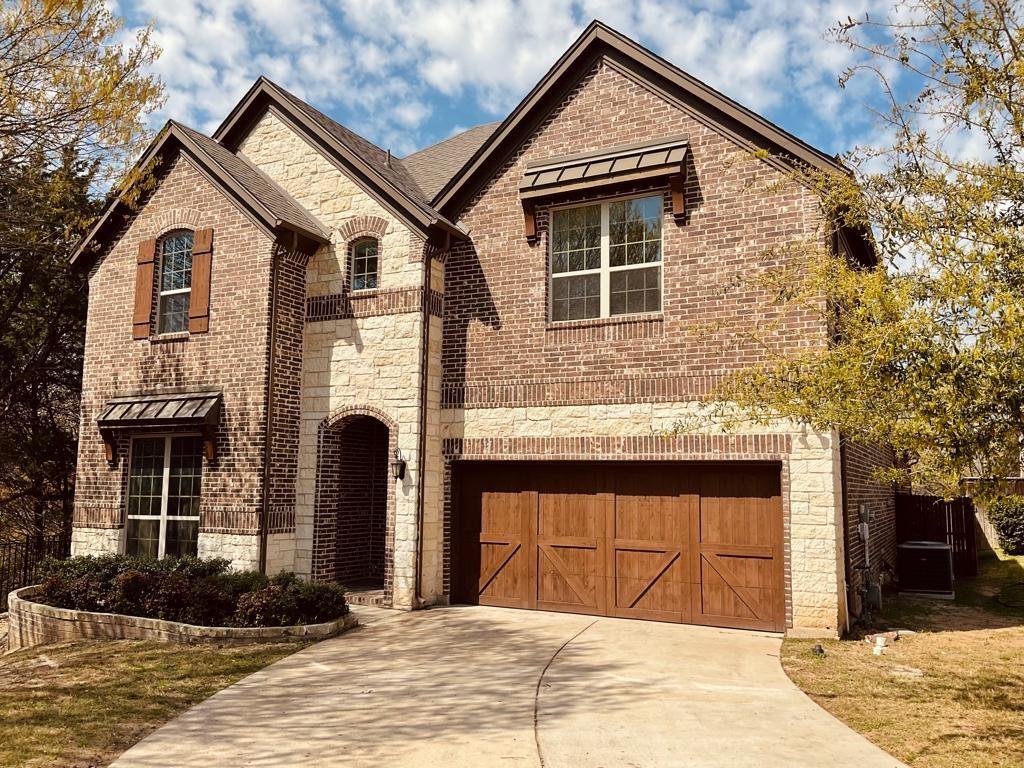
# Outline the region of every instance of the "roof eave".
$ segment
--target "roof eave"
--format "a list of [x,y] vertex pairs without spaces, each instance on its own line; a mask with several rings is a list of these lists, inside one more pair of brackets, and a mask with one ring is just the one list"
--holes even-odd
[[839,162],[684,72],[667,61],[598,21],[594,20],[474,154],[431,200],[431,205],[440,211],[451,214],[449,208],[473,178],[486,166],[491,154],[513,135],[521,122],[544,101],[552,89],[575,69],[580,69],[579,78],[600,58],[609,54],[623,56],[656,76],[697,97],[716,111],[740,123],[798,159],[820,169],[849,173],[847,169]]

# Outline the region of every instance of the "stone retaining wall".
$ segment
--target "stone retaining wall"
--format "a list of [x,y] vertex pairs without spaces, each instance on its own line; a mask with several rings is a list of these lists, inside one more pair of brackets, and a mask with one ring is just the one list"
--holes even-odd
[[189,644],[237,645],[268,642],[322,640],[344,632],[358,624],[352,613],[328,623],[282,627],[206,627],[156,619],[115,614],[70,610],[32,602],[39,589],[39,585],[22,588],[9,594],[8,652],[46,644],[86,639],[93,640],[145,640]]

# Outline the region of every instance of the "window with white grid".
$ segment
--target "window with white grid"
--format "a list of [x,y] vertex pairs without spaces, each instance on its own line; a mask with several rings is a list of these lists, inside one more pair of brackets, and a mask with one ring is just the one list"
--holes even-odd
[[128,554],[156,557],[167,555],[196,555],[199,524],[199,501],[201,493],[202,458],[202,438],[197,436],[138,437],[132,440],[127,499],[127,532],[126,550]]
[[580,206],[553,209],[551,216],[550,241],[550,317],[552,321],[576,320],[661,311],[663,195],[627,198]]
[[160,252],[160,273],[158,327],[158,333],[173,333],[187,331],[192,277],[193,232],[184,230],[171,233],[162,238]]

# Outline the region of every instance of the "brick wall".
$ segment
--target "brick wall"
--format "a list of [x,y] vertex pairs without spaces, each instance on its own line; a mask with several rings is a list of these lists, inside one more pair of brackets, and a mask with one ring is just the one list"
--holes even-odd
[[[761,360],[765,352],[753,341],[737,342],[734,334],[709,331],[716,323],[739,324],[739,332],[779,321],[779,331],[768,340],[768,347],[778,351],[825,343],[825,332],[816,313],[799,313],[777,318],[766,293],[746,280],[761,267],[765,249],[819,237],[817,207],[809,191],[784,179],[773,166],[751,159],[734,142],[650,92],[607,64],[598,64],[518,150],[459,216],[459,223],[471,233],[473,243],[454,247],[448,261],[445,312],[444,401],[447,406],[484,407],[571,400],[575,402],[628,402],[636,399],[685,400],[706,393],[718,373]],[[526,241],[518,189],[526,163],[564,154],[589,151],[680,134],[690,137],[692,165],[687,174],[685,222],[678,224],[667,214],[664,219],[664,276],[663,313],[655,316],[548,324],[547,210],[537,209],[539,238],[533,246]],[[657,390],[650,391],[648,381],[657,377]]]
[[[217,440],[217,461],[204,463],[201,508],[201,550],[203,536],[243,535],[246,550],[254,549],[261,505],[270,274],[273,242],[184,156],[172,162],[138,214],[126,224],[110,249],[91,270],[75,506],[76,552],[120,543],[99,530],[123,526],[125,481],[127,473],[127,439],[119,442],[117,467],[107,465],[95,419],[107,400],[115,395],[217,389],[225,394]],[[209,333],[134,340],[131,333],[138,242],[180,228],[214,228]]]
[[[842,461],[846,547],[849,566],[848,583],[850,610],[855,616],[863,610],[861,589],[865,586],[867,572],[863,568],[869,567],[872,581],[876,583],[886,571],[895,567],[896,549],[895,508],[895,490],[891,484],[879,481],[875,474],[876,469],[892,467],[896,461],[893,451],[885,446],[870,445],[844,440],[842,444]],[[869,543],[866,560],[864,542],[859,531],[860,504],[866,504],[873,520],[869,523]]]

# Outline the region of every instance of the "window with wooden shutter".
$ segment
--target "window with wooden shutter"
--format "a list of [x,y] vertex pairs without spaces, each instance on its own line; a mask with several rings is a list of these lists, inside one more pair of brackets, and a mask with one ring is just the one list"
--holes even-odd
[[192,253],[192,268],[191,299],[189,309],[188,329],[190,333],[206,333],[209,329],[209,308],[212,255],[213,229],[209,228],[197,230],[194,234],[194,239]]
[[154,276],[156,249],[156,240],[150,239],[140,243],[138,252],[137,263],[134,310],[133,315],[133,339],[144,339],[150,337],[151,327],[152,307],[154,288]]

